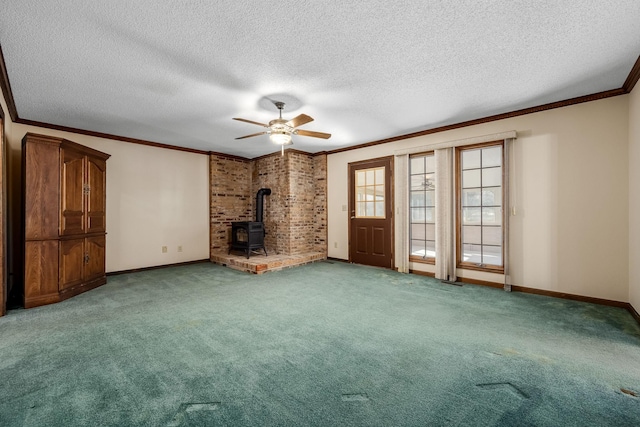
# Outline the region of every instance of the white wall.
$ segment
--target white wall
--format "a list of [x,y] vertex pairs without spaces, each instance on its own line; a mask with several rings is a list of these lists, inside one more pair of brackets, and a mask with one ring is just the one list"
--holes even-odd
[[[515,162],[512,166],[512,197],[517,213],[511,219],[511,265],[513,284],[521,286],[626,302],[629,298],[628,245],[629,195],[628,163],[628,96],[625,95],[400,141],[328,155],[328,256],[348,260],[348,213],[341,208],[348,203],[347,174],[349,162],[390,155],[396,150],[514,130],[519,134],[513,152]],[[501,276],[464,270],[463,276],[483,280],[501,281]],[[412,269],[420,269],[421,265],[413,262]]]
[[640,312],[640,84],[636,84],[634,89],[629,96],[629,214],[629,301],[636,311]]
[[[12,157],[11,187],[13,191],[19,191],[19,160],[22,137],[28,132],[62,137],[112,155],[107,162],[107,243],[106,262],[107,272],[111,272],[204,259],[209,259],[209,161],[207,155],[172,150],[88,136],[13,123],[8,129],[10,151],[14,153]],[[168,252],[162,254],[161,246],[167,246]],[[177,252],[177,246],[182,246],[183,252]],[[12,217],[14,229],[18,226]]]

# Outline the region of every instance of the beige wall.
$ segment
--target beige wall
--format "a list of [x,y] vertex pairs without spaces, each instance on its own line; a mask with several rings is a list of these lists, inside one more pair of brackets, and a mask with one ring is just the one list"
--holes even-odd
[[[118,271],[204,259],[209,259],[209,197],[208,156],[99,138],[13,123],[7,126],[8,140],[10,152],[10,202],[19,203],[21,140],[25,133],[30,132],[62,137],[112,155],[107,162],[107,272]],[[19,225],[16,220],[20,210],[13,205],[9,227],[17,234]],[[168,253],[162,253],[162,246],[168,246]],[[177,252],[177,246],[182,246],[183,252]],[[3,99],[3,108],[7,109]]]
[[[349,162],[391,155],[396,150],[514,130],[519,134],[513,151],[512,178],[512,200],[517,214],[511,217],[511,252],[513,285],[627,302],[629,297],[628,226],[629,213],[628,194],[628,97],[626,95],[410,139],[328,155],[328,256],[348,260],[348,212],[342,209],[347,205],[347,171]],[[464,276],[484,280],[501,281],[501,276],[462,271]],[[411,269],[430,270],[420,265],[413,263]]]
[[635,88],[629,96],[629,289],[629,301],[636,311],[640,312],[640,84],[636,84]]

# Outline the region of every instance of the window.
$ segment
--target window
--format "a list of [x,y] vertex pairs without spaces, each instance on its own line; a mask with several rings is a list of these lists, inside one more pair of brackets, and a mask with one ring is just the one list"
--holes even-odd
[[383,219],[386,217],[385,210],[385,166],[374,168],[357,170],[355,175],[356,209],[356,218],[379,218]]
[[457,180],[457,213],[458,217],[457,226],[457,251],[458,267],[496,271],[503,272],[503,193],[503,141],[474,146],[458,148],[456,152],[458,169]]
[[410,260],[415,261],[425,261],[431,263],[435,263],[435,163],[434,152],[416,155],[410,157],[409,171],[410,191]]

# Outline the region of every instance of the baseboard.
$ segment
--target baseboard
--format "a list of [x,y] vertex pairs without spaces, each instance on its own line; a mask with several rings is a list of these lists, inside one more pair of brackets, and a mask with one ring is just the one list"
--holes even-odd
[[326,260],[330,261],[346,263],[349,263],[349,261],[344,259],[329,257],[327,257]]
[[517,286],[512,286],[512,291],[553,297],[558,298],[590,303],[621,308],[628,309],[629,304],[625,302],[585,296],[560,292]]
[[631,314],[634,318],[639,325],[640,323],[640,315],[633,306],[629,303],[628,303],[626,308]]
[[182,266],[203,263],[208,263],[211,261],[208,259],[203,259],[201,260],[189,261],[185,262],[169,264],[141,268],[111,272],[106,273],[107,276],[112,276],[124,274],[140,272],[171,267]]
[[421,275],[422,276],[435,278],[435,273],[421,271],[419,270],[414,270],[410,269],[409,272],[411,274]]
[[[632,316],[639,325],[640,323],[640,315],[630,303],[605,299],[566,293],[512,285],[511,288],[512,292],[517,292],[533,294],[577,301],[626,309]],[[502,288],[505,286],[500,283],[484,281],[480,280],[461,277],[458,277],[458,281],[460,282],[497,288]],[[420,274],[420,273],[413,271],[409,271],[416,274]]]
[[505,286],[501,283],[499,283],[481,280],[469,278],[458,276],[456,281],[460,282],[470,284],[485,286],[495,288],[499,288],[501,289]]

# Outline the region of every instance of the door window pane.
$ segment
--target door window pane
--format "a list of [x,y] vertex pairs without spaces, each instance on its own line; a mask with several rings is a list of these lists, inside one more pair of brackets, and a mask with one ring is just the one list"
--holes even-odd
[[424,173],[425,169],[425,164],[424,157],[414,157],[410,159],[410,163],[411,173],[414,174],[420,174]]
[[424,224],[412,224],[411,227],[411,239],[415,239],[424,240],[426,239],[426,225]]
[[369,201],[367,202],[365,202],[366,209],[365,210],[365,216],[370,217],[374,216],[374,206],[373,202]]
[[433,154],[412,156],[409,163],[410,207],[410,230],[411,252],[411,257],[419,257],[423,259],[433,259],[435,256],[435,163]]
[[476,207],[471,208],[462,208],[462,221],[463,225],[481,225],[482,208]]
[[488,265],[502,265],[502,248],[499,246],[492,246],[482,245],[482,263]]
[[425,258],[435,258],[436,255],[435,250],[435,241],[433,240],[427,240],[426,243],[425,241],[426,245],[425,252],[426,250]]
[[502,206],[502,187],[492,187],[490,188],[482,188],[482,206]]
[[464,151],[462,154],[462,170],[472,169],[476,169],[481,167],[480,150],[471,150],[469,151]]
[[482,244],[482,227],[478,226],[463,226],[463,234],[462,238],[463,243],[474,244]]
[[423,208],[411,208],[411,222],[414,223],[424,223],[425,221],[425,209]]
[[476,264],[481,263],[482,257],[482,245],[466,244],[462,244],[463,248],[462,260],[465,262],[472,263]]
[[462,206],[481,206],[481,191],[478,187],[473,189],[464,189],[462,192]]
[[498,246],[502,245],[502,227],[484,226],[482,228],[482,240],[484,244],[490,245],[494,245]]
[[462,172],[462,188],[476,188],[481,186],[481,170],[476,169],[474,170],[468,170]]
[[355,187],[356,209],[356,217],[361,218],[386,218],[385,185],[385,167],[374,168],[356,171]]
[[374,216],[378,218],[383,218],[385,215],[385,206],[384,201],[376,201],[375,204]]
[[497,166],[502,166],[502,146],[495,146],[497,147],[486,148],[482,150],[482,168],[485,168]]
[[502,167],[491,167],[493,168],[482,169],[482,186],[485,187],[500,186],[502,182]]
[[412,238],[411,243],[411,255],[414,256],[425,257],[426,253],[426,242],[423,240],[413,240]]
[[425,197],[426,197],[424,192],[416,192],[412,191],[411,193],[410,202],[410,206],[413,207],[421,207],[425,206]]
[[501,225],[502,221],[502,215],[501,208],[497,207],[482,207],[482,225]]
[[461,253],[457,255],[463,269],[465,264],[470,264],[481,268],[502,267],[503,263],[502,247],[503,243],[503,209],[502,197],[503,177],[502,173],[503,149],[503,144],[491,143],[483,147],[465,148],[459,148],[457,185],[458,189],[459,223],[458,236]]
[[431,241],[435,241],[435,224],[426,224],[425,227],[426,234],[425,236],[426,240]]

